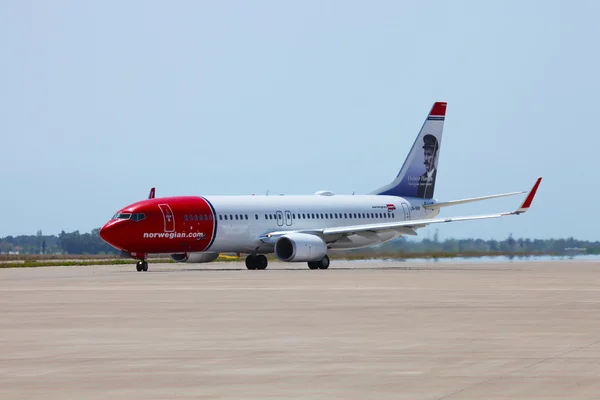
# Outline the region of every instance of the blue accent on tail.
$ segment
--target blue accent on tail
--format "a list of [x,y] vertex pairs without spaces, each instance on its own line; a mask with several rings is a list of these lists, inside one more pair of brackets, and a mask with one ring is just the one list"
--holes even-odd
[[441,145],[444,121],[445,119],[446,103],[436,102],[424,122],[401,169],[395,179],[390,183],[372,192],[371,194],[421,198],[425,199],[429,199],[433,198],[438,168],[438,162]]

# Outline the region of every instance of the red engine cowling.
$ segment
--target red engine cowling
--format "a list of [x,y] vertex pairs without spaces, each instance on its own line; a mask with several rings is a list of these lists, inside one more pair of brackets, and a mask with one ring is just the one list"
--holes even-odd
[[196,253],[176,253],[170,255],[171,259],[176,262],[199,263],[206,263],[211,262],[218,258],[219,253],[209,252],[198,252]]

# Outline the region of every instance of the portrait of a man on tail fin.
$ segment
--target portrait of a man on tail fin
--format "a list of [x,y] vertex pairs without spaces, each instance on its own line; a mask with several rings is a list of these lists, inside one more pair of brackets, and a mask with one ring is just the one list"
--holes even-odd
[[436,137],[430,134],[426,134],[423,138],[424,163],[426,170],[424,174],[420,176],[417,192],[417,197],[422,198],[433,198],[434,187],[436,178],[436,160],[439,147],[438,141]]

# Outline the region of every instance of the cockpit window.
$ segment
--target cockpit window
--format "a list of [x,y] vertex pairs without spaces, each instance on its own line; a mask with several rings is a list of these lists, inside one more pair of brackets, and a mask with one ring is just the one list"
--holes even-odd
[[128,213],[118,213],[113,216],[113,219],[130,219],[132,214]]
[[146,217],[144,213],[135,213],[134,215],[133,213],[131,219],[135,221],[140,221],[144,219]]

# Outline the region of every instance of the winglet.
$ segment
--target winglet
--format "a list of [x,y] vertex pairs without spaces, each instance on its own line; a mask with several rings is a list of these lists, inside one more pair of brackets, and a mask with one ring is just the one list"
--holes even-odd
[[539,177],[535,184],[529,193],[527,197],[519,209],[518,209],[513,213],[517,214],[520,214],[526,212],[530,207],[533,200],[535,196],[542,179],[542,177]]
[[148,198],[149,199],[154,199],[155,197],[155,188],[153,188],[155,187],[151,188]]

